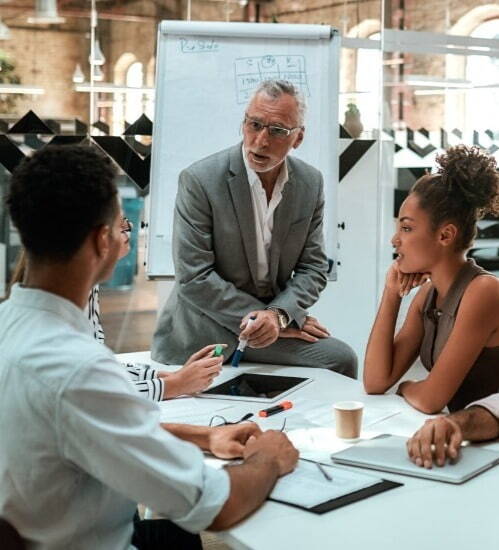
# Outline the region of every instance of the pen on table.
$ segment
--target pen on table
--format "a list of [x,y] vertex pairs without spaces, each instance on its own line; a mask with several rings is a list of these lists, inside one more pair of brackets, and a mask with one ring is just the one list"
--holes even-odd
[[275,406],[268,408],[269,409],[260,410],[258,414],[261,417],[267,417],[278,413],[289,409],[293,407],[293,403],[289,401],[285,401]]
[[307,462],[309,462],[315,464],[327,481],[333,481],[333,478],[325,469],[320,463],[314,460],[301,457],[300,456],[300,460]]
[[[247,339],[240,339],[237,348],[233,355],[231,363],[232,367],[238,367],[245,348],[247,344]],[[250,317],[246,325],[245,330],[256,320],[256,317]]]
[[315,463],[325,478],[325,479],[329,481],[333,481],[333,478],[329,474],[319,462],[315,462]]

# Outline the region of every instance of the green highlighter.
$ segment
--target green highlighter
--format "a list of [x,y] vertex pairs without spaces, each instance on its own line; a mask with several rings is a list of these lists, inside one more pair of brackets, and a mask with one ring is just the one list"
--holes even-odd
[[222,355],[224,350],[224,346],[220,344],[217,344],[214,349],[212,356],[214,357],[218,357]]

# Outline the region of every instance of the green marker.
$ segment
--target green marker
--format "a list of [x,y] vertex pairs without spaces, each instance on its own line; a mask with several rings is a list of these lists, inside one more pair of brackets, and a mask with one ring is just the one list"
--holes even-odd
[[224,346],[220,344],[217,344],[214,349],[212,356],[214,357],[218,357],[222,355],[224,350]]

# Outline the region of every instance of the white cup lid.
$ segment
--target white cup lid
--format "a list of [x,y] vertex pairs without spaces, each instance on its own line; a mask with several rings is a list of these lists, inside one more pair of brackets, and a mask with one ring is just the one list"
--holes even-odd
[[333,404],[333,408],[339,410],[356,410],[363,409],[364,405],[362,402],[358,401],[341,401]]

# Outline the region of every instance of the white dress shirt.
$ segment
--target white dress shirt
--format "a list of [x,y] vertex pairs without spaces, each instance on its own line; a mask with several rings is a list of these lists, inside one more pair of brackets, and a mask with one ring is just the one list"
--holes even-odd
[[202,452],[194,445],[180,440],[159,427],[159,406],[140,395],[110,350],[93,339],[93,331],[82,311],[72,303],[54,294],[15,285],[9,298],[0,307],[0,515],[13,524],[33,549],[56,550],[100,549],[118,550],[131,548],[132,520],[137,502],[143,503],[187,530],[197,532],[210,525],[228,498],[230,487],[228,473],[205,466]]
[[270,280],[269,273],[269,256],[274,220],[274,213],[282,198],[282,193],[284,186],[288,180],[288,171],[286,161],[284,161],[276,181],[270,201],[267,201],[266,193],[258,174],[250,168],[243,145],[243,159],[247,174],[251,195],[254,214],[256,237],[257,263],[257,273],[258,281],[262,287],[269,287]]
[[480,406],[488,410],[494,416],[499,419],[499,392],[486,397],[482,399],[469,404],[466,408],[474,406]]

